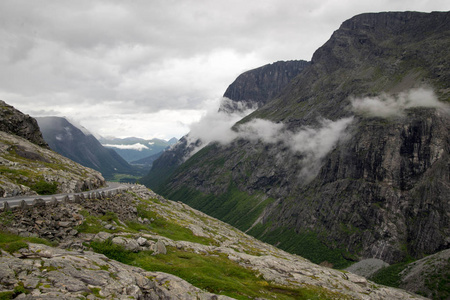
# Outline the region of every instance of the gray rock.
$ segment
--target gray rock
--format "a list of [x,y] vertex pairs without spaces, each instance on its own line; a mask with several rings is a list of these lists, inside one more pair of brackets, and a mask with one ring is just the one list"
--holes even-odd
[[111,224],[107,224],[103,226],[105,227],[103,228],[110,230],[114,230],[117,228]]
[[71,225],[71,222],[67,221],[61,221],[57,223],[59,224],[58,225],[61,227],[67,228],[68,227]]
[[133,252],[137,252],[141,249],[140,246],[136,240],[128,238],[120,237],[114,237],[111,241],[115,244],[124,246],[126,250],[132,251]]
[[45,200],[44,200],[40,198],[36,198],[38,199],[34,199],[32,203],[33,206],[36,207],[45,207],[46,205],[46,204]]
[[167,254],[167,250],[164,244],[161,240],[159,240],[153,245],[152,246],[153,253],[154,255],[161,254]]
[[3,206],[3,211],[5,211],[5,212],[10,210],[10,206],[8,202],[6,201],[4,201]]
[[361,276],[368,278],[382,268],[385,267],[389,266],[389,264],[379,259],[372,258],[368,259],[362,260],[352,265],[346,269],[348,271]]
[[147,246],[148,244],[148,243],[147,239],[146,239],[142,237],[138,237],[136,240],[140,247],[141,246]]
[[95,235],[94,239],[96,239],[100,241],[104,241],[106,240],[115,237],[111,234],[106,232],[99,232],[99,233]]

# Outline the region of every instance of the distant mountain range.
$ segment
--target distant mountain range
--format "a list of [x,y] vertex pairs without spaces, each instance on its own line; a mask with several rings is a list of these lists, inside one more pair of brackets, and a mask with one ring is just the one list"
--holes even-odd
[[106,179],[112,179],[115,174],[133,174],[137,175],[139,172],[112,149],[103,147],[97,139],[85,129],[77,127],[66,119],[61,117],[38,117],[36,119],[43,135],[44,139],[52,150],[84,166],[100,171]]
[[99,142],[105,147],[113,149],[123,158],[129,163],[135,165],[142,165],[151,166],[153,160],[159,157],[165,149],[176,143],[178,139],[173,138],[168,141],[160,139],[145,139],[133,137],[125,138],[108,138],[100,137]]

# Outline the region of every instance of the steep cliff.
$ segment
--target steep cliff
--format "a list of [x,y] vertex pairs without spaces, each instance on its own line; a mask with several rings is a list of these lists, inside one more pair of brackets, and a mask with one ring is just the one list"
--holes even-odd
[[287,84],[302,71],[309,63],[305,61],[279,61],[246,72],[238,76],[236,80],[227,88],[223,96],[231,100],[222,102],[219,110],[231,113],[240,109],[261,107],[280,93]]
[[449,186],[449,94],[450,70],[445,67],[449,63],[450,30],[449,13],[392,12],[360,15],[344,22],[326,43],[314,53],[312,62],[282,90],[279,96],[240,121],[234,128],[239,137],[230,144],[213,144],[204,148],[181,165],[158,191],[172,199],[180,200],[238,227],[257,237],[320,263],[332,263],[337,267],[345,266],[349,261],[365,258],[378,258],[390,263],[401,261],[409,257],[417,258],[448,248],[450,244]]

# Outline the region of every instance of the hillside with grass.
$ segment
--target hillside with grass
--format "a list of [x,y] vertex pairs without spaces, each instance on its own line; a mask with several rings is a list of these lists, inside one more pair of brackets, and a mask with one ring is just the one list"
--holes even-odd
[[[404,291],[379,285],[351,273],[316,265],[301,257],[291,254],[259,241],[234,228],[229,225],[180,203],[167,200],[142,186],[134,185],[127,190],[108,197],[81,200],[77,203],[60,202],[0,212],[1,231],[0,236],[0,296],[7,300],[24,293],[31,299],[50,296],[62,299],[114,299],[126,296],[133,299],[228,299],[312,299],[420,299],[421,297]],[[49,239],[48,232],[56,233]]]

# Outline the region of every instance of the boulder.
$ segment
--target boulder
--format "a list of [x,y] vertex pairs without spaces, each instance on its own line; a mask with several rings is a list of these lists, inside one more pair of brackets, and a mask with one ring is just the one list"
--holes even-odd
[[153,245],[152,246],[153,253],[154,255],[161,254],[167,254],[167,250],[164,244],[161,240],[159,240]]

